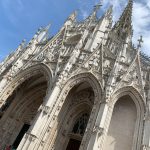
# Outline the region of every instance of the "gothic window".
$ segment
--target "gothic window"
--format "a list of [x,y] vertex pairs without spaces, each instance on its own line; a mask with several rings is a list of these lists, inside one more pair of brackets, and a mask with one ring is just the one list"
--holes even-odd
[[74,125],[72,130],[72,134],[70,135],[72,135],[68,143],[66,150],[79,150],[81,142],[83,136],[88,122],[89,116],[89,114],[85,113],[83,114],[82,115],[82,116],[77,119]]
[[73,128],[72,133],[81,135],[82,137],[84,133],[88,122],[89,117],[90,116],[86,113],[82,115],[76,122]]

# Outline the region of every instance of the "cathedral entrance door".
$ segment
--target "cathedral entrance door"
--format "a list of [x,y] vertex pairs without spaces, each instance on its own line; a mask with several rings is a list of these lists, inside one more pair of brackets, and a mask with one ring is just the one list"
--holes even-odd
[[[0,138],[1,136],[0,143],[1,147],[5,147],[5,145],[13,145],[16,149],[20,143],[23,137],[29,128],[32,124],[35,117],[41,104],[43,103],[43,100],[46,94],[47,88],[47,82],[46,77],[42,74],[40,73],[36,75],[31,77],[26,80],[16,88],[6,101],[6,104],[3,106],[2,111],[3,109],[3,114],[0,120]],[[4,132],[3,129],[5,126],[6,130]]]
[[71,140],[69,142],[66,150],[79,150],[79,149],[81,142],[81,141],[73,139],[69,139]]
[[24,124],[16,139],[13,145],[13,148],[17,149],[17,148],[21,141],[23,137],[28,130],[30,126],[29,124]]

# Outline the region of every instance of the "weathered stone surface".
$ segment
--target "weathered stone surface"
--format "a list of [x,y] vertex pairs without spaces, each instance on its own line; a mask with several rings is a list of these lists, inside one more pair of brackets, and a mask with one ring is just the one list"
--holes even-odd
[[[132,14],[133,1],[129,0],[128,4],[120,18],[116,24],[112,27],[112,6],[108,9],[102,18],[97,18],[97,12],[101,5],[96,5],[92,13],[83,21],[79,23],[76,19],[77,12],[72,13],[65,22],[63,26],[55,36],[50,38],[47,36],[50,25],[44,28],[40,28],[28,44],[23,41],[14,53],[10,54],[0,65],[0,150],[7,146],[12,145],[19,150],[71,150],[73,145],[76,150],[150,150],[150,59],[140,51],[142,41],[141,37],[136,49],[132,44],[132,37],[133,33],[131,16]],[[20,133],[25,136],[17,138]]]

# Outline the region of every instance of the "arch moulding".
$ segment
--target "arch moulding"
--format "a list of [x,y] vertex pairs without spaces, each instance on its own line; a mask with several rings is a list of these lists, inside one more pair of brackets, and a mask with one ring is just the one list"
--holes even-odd
[[48,89],[49,89],[51,85],[50,85],[52,78],[52,71],[50,67],[42,63],[41,64],[37,64],[28,68],[27,68],[24,70],[20,70],[20,71],[11,81],[7,81],[5,88],[1,91],[0,96],[1,94],[0,105],[1,106],[13,92],[14,90],[26,80],[29,79],[29,78],[39,74],[43,74],[45,77],[47,81],[48,85]]
[[[89,140],[89,136],[92,131],[93,127],[94,128],[96,117],[97,119],[97,115],[95,115],[99,112],[100,104],[101,104],[103,99],[102,98],[102,87],[99,81],[98,80],[92,73],[88,72],[84,72],[84,73],[77,74],[71,77],[62,85],[60,83],[58,86],[60,85],[61,91],[57,97],[57,98],[53,106],[53,109],[51,113],[52,116],[49,118],[51,118],[47,123],[50,125],[48,126],[53,126],[55,121],[56,119],[57,121],[57,116],[58,116],[61,109],[71,89],[77,85],[78,85],[81,83],[87,82],[92,89],[93,89],[94,95],[94,103],[89,120],[89,122],[87,126],[88,129],[89,127],[89,132],[85,134],[82,141],[81,146],[87,146],[87,141]],[[55,142],[52,140],[54,142],[47,141],[49,146],[49,142],[51,143],[49,147],[49,148],[54,145]],[[49,137],[49,139],[54,138],[50,136],[52,135],[48,135]],[[48,138],[43,138],[46,139]],[[87,134],[89,135],[86,135]]]
[[96,98],[99,94],[101,98],[102,94],[102,86],[96,77],[90,72],[86,72],[78,74],[77,74],[71,77],[63,84],[65,86],[61,87],[62,91],[60,94],[59,98],[59,100],[61,96],[66,95],[66,96],[63,97],[66,98],[67,95],[71,89],[75,86],[81,83],[81,82],[85,82],[89,83],[89,84],[93,89],[95,96]]
[[142,143],[142,139],[143,131],[142,131],[144,123],[144,117],[146,110],[146,108],[143,97],[140,94],[134,87],[130,86],[126,86],[118,90],[110,97],[110,101],[108,103],[109,108],[108,111],[105,123],[105,137],[106,137],[109,127],[112,115],[114,108],[114,107],[116,103],[121,97],[129,95],[131,99],[132,99],[135,104],[137,112],[137,119],[135,127],[134,139],[133,144],[133,149],[136,150],[140,150],[141,145]]

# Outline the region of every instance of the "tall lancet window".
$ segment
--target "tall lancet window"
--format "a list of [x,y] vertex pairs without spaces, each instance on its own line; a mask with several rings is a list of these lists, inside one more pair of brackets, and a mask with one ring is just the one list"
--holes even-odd
[[86,129],[89,117],[89,114],[85,113],[79,118],[78,118],[73,127],[72,132],[70,136],[70,139],[66,150],[79,150],[83,135],[84,135],[85,129]]
[[84,114],[78,119],[73,128],[73,131],[71,131],[75,134],[78,134],[82,136],[83,136],[84,133],[86,128],[89,116],[87,113],[85,114]]

